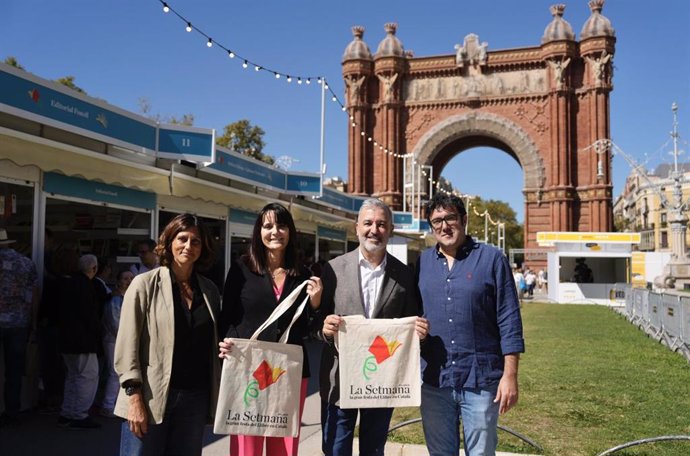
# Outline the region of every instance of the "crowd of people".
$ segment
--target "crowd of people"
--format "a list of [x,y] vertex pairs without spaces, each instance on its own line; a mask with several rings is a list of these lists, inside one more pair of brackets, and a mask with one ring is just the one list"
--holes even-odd
[[[424,434],[430,455],[458,454],[462,421],[466,455],[494,454],[497,443],[497,418],[518,403],[518,359],[524,348],[519,298],[507,259],[499,250],[466,236],[467,213],[461,198],[437,193],[428,203],[425,213],[437,244],[423,252],[413,270],[386,251],[394,230],[391,208],[377,198],[363,201],[355,224],[359,248],[308,271],[298,253],[296,228],[289,210],[277,202],[266,205],[255,220],[249,251],[231,262],[222,292],[202,274],[216,256],[214,240],[202,222],[191,214],[179,214],[164,228],[158,240],[141,242],[138,252],[142,264],[117,272],[114,284],[109,285],[110,268],[92,255],[56,254],[53,263],[60,266],[47,276],[39,313],[17,309],[37,309],[38,284],[32,263],[9,255],[0,229],[0,256],[3,276],[0,286],[17,288],[0,296],[0,339],[5,347],[12,338],[26,340],[37,324],[43,343],[41,370],[45,402],[61,399],[58,423],[64,427],[93,428],[99,424],[88,415],[96,404],[102,415],[122,417],[120,455],[200,455],[204,426],[213,422],[219,390],[221,360],[232,353],[235,339],[247,339],[294,289],[306,281],[301,293],[310,303],[293,328],[287,341],[304,349],[300,404],[301,415],[306,394],[307,379],[313,374],[303,344],[309,337],[322,342],[323,350],[318,374],[321,400],[322,452],[328,456],[352,455],[356,423],[359,419],[359,455],[383,456],[393,409],[348,409],[339,407],[339,352],[334,340],[344,316],[357,315],[372,319],[415,317],[415,330],[421,346],[421,409]],[[269,455],[297,455],[299,439],[232,435],[228,451],[231,456]],[[20,404],[12,403],[21,366],[9,366],[5,390],[6,416],[17,415]],[[290,314],[262,333],[259,339],[276,343],[290,323]],[[9,280],[8,270],[21,271],[27,271]],[[10,319],[21,331],[7,330]]]
[[548,287],[547,272],[542,269],[535,273],[533,269],[526,268],[523,273],[523,268],[513,268],[513,277],[518,295],[521,299],[525,298],[529,299],[533,299],[535,289],[538,289],[540,293],[547,294],[548,292]]

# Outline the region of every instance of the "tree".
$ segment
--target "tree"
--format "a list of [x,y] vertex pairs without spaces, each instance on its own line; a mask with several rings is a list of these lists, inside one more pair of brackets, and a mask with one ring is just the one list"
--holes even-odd
[[137,101],[139,107],[139,111],[145,116],[159,123],[163,123],[179,125],[192,126],[194,123],[195,115],[190,113],[183,114],[181,118],[171,115],[162,116],[160,113],[152,114],[152,106],[149,99],[146,97],[140,97]]
[[[81,87],[77,86],[74,82],[75,76],[68,75],[58,79],[54,81],[85,95],[87,94]],[[11,66],[21,70],[26,70],[18,61],[14,56],[9,56],[5,58],[4,63]]]
[[[482,200],[479,196],[469,200],[467,209],[469,221],[468,233],[479,240],[483,240],[485,231],[485,216],[481,215],[487,210],[491,219],[495,222],[500,222],[505,224],[505,242],[506,254],[512,249],[520,249],[524,248],[524,242],[523,225],[519,224],[516,219],[516,213],[507,203],[499,200]],[[496,238],[497,226],[494,226],[489,220],[488,225],[488,230],[493,232],[493,236],[487,236],[490,243],[496,243]]]
[[57,79],[56,82],[57,82],[65,86],[85,95],[86,95],[86,92],[81,88],[74,83],[75,77],[70,75]]
[[23,66],[22,65],[18,63],[17,59],[13,56],[8,56],[4,61],[5,64],[9,65],[21,70],[25,70]]
[[247,119],[243,119],[224,126],[224,134],[216,139],[216,144],[220,146],[229,148],[237,152],[272,165],[275,161],[273,157],[262,152],[266,144],[263,140],[264,130],[258,126],[252,125]]

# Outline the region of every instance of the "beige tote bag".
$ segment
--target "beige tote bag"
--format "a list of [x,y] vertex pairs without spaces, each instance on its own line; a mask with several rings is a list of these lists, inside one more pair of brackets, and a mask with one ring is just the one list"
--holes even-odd
[[300,425],[299,411],[303,356],[302,347],[286,343],[290,329],[300,316],[308,300],[308,295],[297,309],[288,328],[277,343],[256,340],[260,333],[280,318],[293,304],[306,283],[305,281],[280,303],[269,317],[249,339],[234,339],[234,345],[231,352],[223,363],[219,396],[214,425],[214,434],[236,434],[275,437],[298,437]]
[[421,401],[420,350],[419,339],[415,331],[415,317],[392,319],[367,319],[362,316],[346,316],[337,333],[336,342],[339,353],[340,408],[367,408],[419,406]]

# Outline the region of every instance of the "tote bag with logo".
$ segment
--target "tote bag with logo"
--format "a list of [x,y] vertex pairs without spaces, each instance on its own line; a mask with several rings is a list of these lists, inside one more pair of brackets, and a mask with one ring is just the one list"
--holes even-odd
[[288,328],[277,343],[257,340],[261,332],[280,318],[293,304],[306,283],[304,282],[279,304],[270,316],[249,339],[233,339],[234,345],[230,354],[225,358],[222,369],[220,389],[214,424],[214,434],[235,434],[277,437],[297,437],[300,429],[299,411],[303,356],[302,347],[286,343],[290,329],[302,312],[308,300],[308,295],[297,309]]
[[336,341],[339,354],[340,408],[371,408],[419,406],[421,401],[420,352],[419,339],[415,331],[415,317],[392,319],[367,319],[362,316],[346,316],[338,331]]

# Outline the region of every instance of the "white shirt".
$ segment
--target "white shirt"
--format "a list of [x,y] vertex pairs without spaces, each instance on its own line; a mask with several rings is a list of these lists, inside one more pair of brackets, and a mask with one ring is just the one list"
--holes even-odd
[[365,259],[360,249],[359,254],[359,267],[361,290],[366,318],[373,318],[376,310],[375,306],[377,302],[383,280],[387,258],[387,253],[384,257],[381,263],[375,267]]

